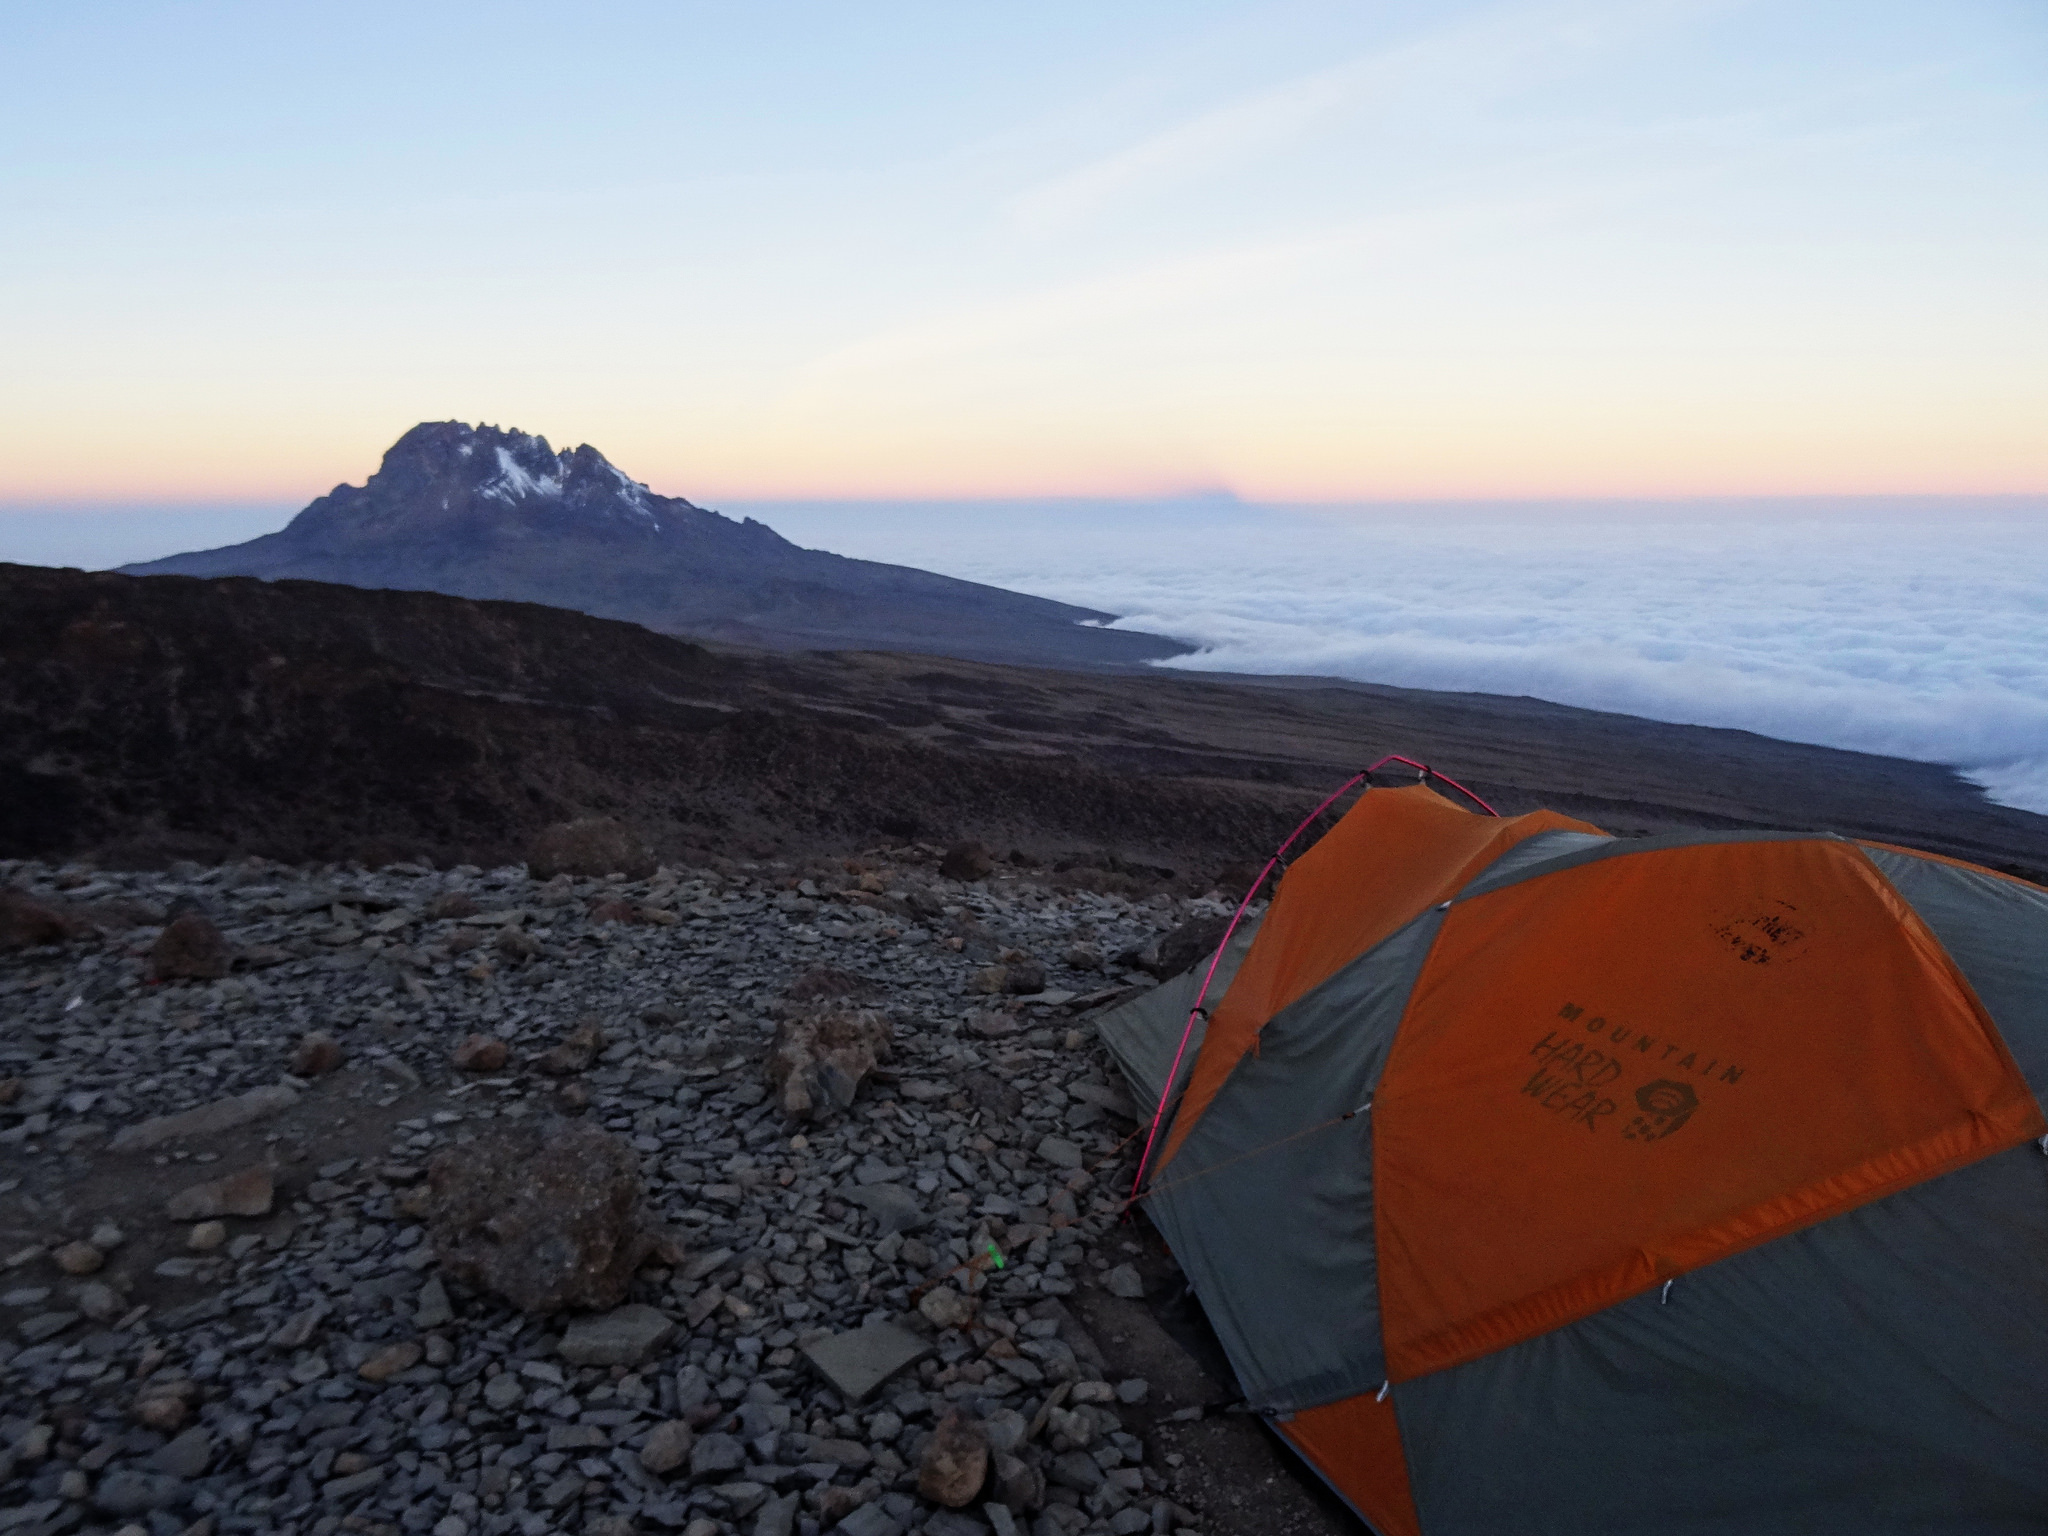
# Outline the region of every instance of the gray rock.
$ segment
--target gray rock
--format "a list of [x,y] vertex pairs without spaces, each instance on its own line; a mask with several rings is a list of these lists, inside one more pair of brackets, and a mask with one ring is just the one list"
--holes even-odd
[[1133,1300],[1142,1299],[1145,1293],[1144,1285],[1135,1268],[1129,1264],[1120,1264],[1104,1274],[1103,1283],[1113,1296]]
[[746,1463],[745,1451],[740,1441],[732,1435],[720,1433],[706,1435],[697,1439],[690,1455],[690,1470],[693,1477],[701,1478],[740,1470]]
[[1054,1166],[1070,1169],[1078,1169],[1083,1166],[1084,1158],[1081,1149],[1072,1142],[1060,1137],[1049,1135],[1040,1140],[1037,1146],[1037,1155]]
[[835,1536],[900,1536],[904,1528],[878,1503],[867,1503],[857,1507],[831,1528]]
[[384,1475],[383,1468],[373,1466],[356,1473],[331,1479],[321,1485],[321,1497],[328,1500],[339,1500],[351,1498],[375,1488],[382,1482]]
[[998,1409],[985,1418],[984,1426],[993,1452],[1003,1455],[1012,1452],[1024,1441],[1029,1425],[1023,1414],[1011,1409]]
[[1118,1382],[1116,1389],[1118,1399],[1124,1403],[1133,1405],[1145,1402],[1149,1393],[1149,1383],[1141,1378],[1133,1378]]
[[1083,1451],[1075,1450],[1054,1457],[1047,1473],[1050,1481],[1084,1495],[1091,1493],[1105,1482],[1103,1470],[1094,1459]]
[[270,1344],[281,1349],[296,1349],[304,1347],[311,1339],[321,1320],[329,1310],[324,1302],[317,1301],[293,1315],[272,1334]]
[[437,1275],[426,1280],[419,1293],[414,1316],[415,1325],[423,1329],[440,1328],[453,1320],[454,1312],[445,1287]]
[[864,1400],[891,1376],[932,1353],[929,1342],[895,1323],[881,1322],[813,1341],[804,1347],[805,1354],[846,1401],[853,1404]]
[[690,1459],[696,1436],[690,1425],[682,1420],[670,1420],[657,1425],[649,1434],[639,1454],[640,1465],[647,1471],[658,1476],[665,1476],[681,1467]]
[[794,1491],[763,1503],[753,1526],[753,1536],[792,1536],[802,1495]]
[[926,1225],[928,1217],[914,1196],[899,1185],[887,1182],[844,1188],[840,1193],[845,1198],[862,1206],[875,1216],[883,1235],[916,1231]]
[[159,1448],[149,1457],[148,1465],[151,1470],[187,1480],[196,1478],[203,1474],[212,1458],[213,1448],[210,1435],[204,1427],[196,1425],[187,1429]]
[[92,1505],[103,1514],[116,1517],[134,1517],[154,1510],[174,1507],[184,1502],[191,1492],[187,1481],[168,1473],[139,1471],[123,1469],[106,1473],[92,1495]]
[[503,1412],[524,1401],[525,1390],[516,1375],[506,1372],[490,1379],[485,1385],[484,1396],[487,1405],[494,1410]]
[[675,1322],[651,1306],[632,1304],[599,1316],[580,1318],[571,1323],[560,1344],[561,1356],[578,1365],[628,1365],[638,1363],[675,1333]]
[[75,1312],[54,1312],[35,1315],[23,1321],[17,1330],[30,1345],[41,1343],[63,1332],[78,1320],[79,1314]]

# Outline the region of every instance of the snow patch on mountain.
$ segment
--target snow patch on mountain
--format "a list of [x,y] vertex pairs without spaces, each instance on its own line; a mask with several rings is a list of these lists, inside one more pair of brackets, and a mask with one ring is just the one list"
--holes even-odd
[[507,448],[499,445],[494,452],[501,472],[496,478],[481,488],[481,493],[507,502],[533,495],[559,498],[562,494],[565,480],[558,457],[556,473],[536,475],[518,462]]

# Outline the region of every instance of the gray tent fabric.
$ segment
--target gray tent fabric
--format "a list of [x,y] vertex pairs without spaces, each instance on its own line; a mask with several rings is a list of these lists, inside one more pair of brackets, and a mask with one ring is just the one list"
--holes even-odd
[[[1181,1042],[1211,958],[1206,955],[1195,966],[1101,1016],[1096,1023],[1097,1032],[1130,1083],[1142,1123],[1149,1122]],[[1240,924],[1224,951],[1204,1003],[1205,1011],[1211,1011],[1224,995],[1255,938],[1262,914]],[[1182,1056],[1176,1092],[1183,1085],[1198,1057],[1207,1019],[1197,1019]]]
[[1940,941],[1999,1027],[2013,1058],[2037,1100],[2048,1106],[2048,925],[2048,890],[1909,853],[1866,847],[1865,852]]
[[[1466,885],[1455,900],[1462,903],[1515,884],[1608,859],[1677,848],[1749,842],[1847,841],[1833,834],[1788,832],[1684,830],[1638,838],[1624,838],[1568,832],[1542,833],[1500,857]],[[1518,859],[1521,849],[1543,845],[1541,856]]]
[[[1618,851],[1607,847],[1619,841],[1607,835],[1558,830],[1538,834],[1516,845],[1497,858],[1459,894],[1464,899],[1500,888],[1536,873],[1547,872],[1552,862],[1575,855],[1598,856],[1597,851]],[[1641,847],[1638,841],[1620,844],[1625,851]]]
[[1666,1301],[1653,1290],[1582,1321],[1392,1389],[1422,1528],[1430,1536],[1535,1536],[1838,1533],[1842,1536],[2041,1533],[2048,1525],[2048,1160],[2031,1146],[2005,1152],[1679,1278]]
[[1147,1197],[1147,1209],[1171,1245],[1254,1406],[1284,1412],[1378,1389],[1385,1377],[1376,1277],[1369,1102],[1413,985],[1443,920],[1432,909],[1274,1016],[1261,1032],[1258,1051],[1245,1055],[1171,1162],[1162,1167]]

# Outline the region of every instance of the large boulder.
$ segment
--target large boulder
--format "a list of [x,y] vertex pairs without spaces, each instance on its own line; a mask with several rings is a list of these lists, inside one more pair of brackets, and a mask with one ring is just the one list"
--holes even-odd
[[767,1081],[787,1116],[813,1118],[851,1105],[860,1081],[889,1053],[893,1033],[888,1015],[875,1009],[818,1009],[804,1012],[780,1024],[765,1069]]
[[994,868],[994,857],[983,844],[975,841],[963,841],[955,844],[946,851],[939,866],[940,875],[948,879],[971,882],[985,878]]
[[428,1166],[428,1225],[442,1269],[452,1278],[493,1293],[528,1313],[611,1309],[624,1301],[634,1272],[658,1244],[643,1218],[637,1155],[620,1140],[593,1127],[567,1127],[550,1132],[520,1127],[498,1129],[437,1155]]
[[67,942],[81,935],[85,926],[68,911],[12,888],[0,888],[0,952]]
[[641,837],[626,825],[608,818],[587,818],[548,826],[534,840],[527,857],[528,870],[534,879],[547,880],[564,874],[576,877],[600,878],[616,873],[636,881],[653,875],[658,867],[654,854]]
[[167,923],[150,949],[148,957],[150,977],[157,981],[181,979],[212,980],[227,976],[232,960],[232,950],[217,925],[202,912],[186,911]]

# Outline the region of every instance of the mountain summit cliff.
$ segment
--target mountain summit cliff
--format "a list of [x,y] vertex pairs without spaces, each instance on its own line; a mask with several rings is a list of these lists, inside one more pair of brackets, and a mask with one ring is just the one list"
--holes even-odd
[[558,452],[542,436],[441,421],[414,426],[391,447],[364,486],[342,485],[308,505],[285,529],[241,544],[124,567],[124,573],[307,579],[362,587],[434,591],[471,598],[524,600],[635,622],[660,631],[783,649],[882,649],[1051,665],[1120,666],[1184,653],[1191,648],[1163,637],[1094,627],[1115,616],[919,570],[800,548],[754,519],[734,520],[634,482],[589,444]]

